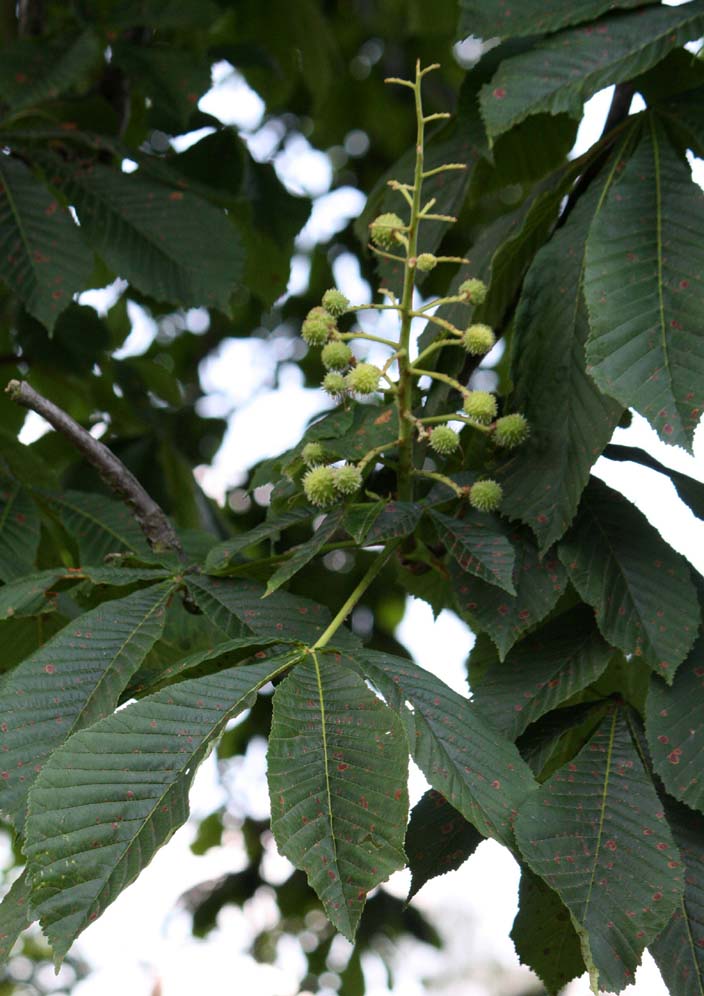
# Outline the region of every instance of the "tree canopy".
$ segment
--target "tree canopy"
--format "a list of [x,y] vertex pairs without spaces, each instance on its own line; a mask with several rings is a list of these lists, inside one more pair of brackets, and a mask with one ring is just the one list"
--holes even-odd
[[[89,4],[26,0],[2,7],[0,206],[0,358],[8,386],[0,400],[0,806],[23,869],[0,905],[0,955],[7,960],[18,935],[38,920],[57,963],[188,818],[188,789],[204,757],[240,754],[254,735],[267,734],[271,830],[298,873],[277,894],[284,919],[321,904],[331,925],[321,929],[306,985],[318,987],[335,930],[358,943],[340,979],[342,996],[364,992],[358,953],[378,929],[437,939],[422,917],[381,891],[366,899],[394,870],[410,866],[413,895],[430,879],[458,867],[487,836],[507,847],[521,866],[520,908],[511,938],[551,994],[587,970],[594,990],[622,991],[648,947],[673,996],[704,992],[703,580],[630,501],[591,473],[598,457],[643,464],[668,478],[696,517],[704,518],[704,484],[611,437],[637,411],[667,443],[691,450],[704,403],[704,194],[692,180],[688,154],[704,155],[704,65],[690,45],[704,35],[704,0],[673,7],[645,0],[396,3],[104,0]],[[204,413],[199,367],[231,338],[286,342],[277,355],[326,392],[322,410],[291,449],[252,468],[237,501],[221,507],[202,491],[192,470],[214,459],[227,423]],[[289,188],[252,139],[200,107],[215,64],[227,64],[261,96],[274,150],[301,136],[330,157],[334,187],[356,187],[368,196],[362,216],[312,248],[296,239],[310,215],[311,199]],[[393,633],[408,594],[458,614],[476,635],[464,696],[415,663]],[[205,931],[226,902],[242,902],[260,882],[261,826],[248,820],[249,879],[236,873],[193,906]],[[570,158],[585,101],[610,84],[616,86],[602,134],[584,153]],[[370,301],[349,301],[333,279],[335,259],[352,253],[373,292]],[[153,319],[157,333],[142,354],[125,349],[136,305]],[[17,439],[29,408],[55,429],[27,446]],[[409,814],[408,759],[417,763],[431,788]],[[305,253],[310,268],[305,288],[287,293],[292,259]],[[220,839],[222,816],[203,826],[199,847]],[[374,619],[367,628],[349,622],[354,609],[367,605]],[[81,293],[106,286],[105,305],[96,311]],[[245,497],[266,484],[266,505]]]

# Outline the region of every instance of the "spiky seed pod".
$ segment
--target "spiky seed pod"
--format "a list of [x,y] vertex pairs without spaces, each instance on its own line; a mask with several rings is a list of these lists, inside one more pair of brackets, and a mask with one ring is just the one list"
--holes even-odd
[[386,213],[379,216],[370,223],[370,236],[373,243],[383,249],[391,250],[397,246],[397,234],[401,234],[405,231],[405,226],[401,218],[394,213]]
[[336,469],[335,468],[334,482],[334,486],[338,493],[345,495],[350,495],[354,494],[360,489],[362,482],[362,473],[355,464],[346,464]]
[[503,495],[502,489],[499,483],[492,479],[486,479],[475,483],[471,488],[469,494],[469,500],[471,505],[478,510],[487,512],[496,510],[500,506]]
[[497,341],[494,332],[488,325],[482,324],[472,324],[465,331],[463,335],[463,344],[466,351],[471,355],[478,356],[482,356],[488,353]]
[[361,395],[367,395],[372,393],[378,389],[381,372],[376,366],[368,363],[360,363],[346,375],[346,383],[349,390]]
[[527,419],[520,413],[513,413],[497,419],[495,427],[494,438],[495,443],[499,446],[510,449],[517,447],[527,439],[530,433],[530,428]]
[[458,289],[458,294],[463,297],[469,304],[476,305],[483,303],[487,294],[487,286],[483,281],[477,278],[469,278],[461,283]]
[[336,288],[331,288],[326,291],[322,298],[322,306],[328,314],[337,317],[341,316],[347,311],[350,302],[344,294]]
[[437,264],[437,258],[431,253],[421,253],[416,260],[416,268],[422,272],[428,272],[434,269]]
[[317,442],[309,442],[302,448],[301,455],[303,462],[308,466],[314,466],[324,463],[326,458],[326,453],[321,443]]
[[434,451],[443,456],[448,455],[455,451],[459,446],[459,435],[447,425],[440,425],[433,429],[430,436],[429,445]]
[[335,319],[322,307],[315,307],[309,311],[302,325],[301,336],[308,345],[316,347],[323,346],[337,329]]
[[331,370],[345,370],[350,364],[353,355],[351,350],[346,343],[338,340],[334,340],[327,343],[322,350],[321,357],[322,362],[326,369]]
[[303,489],[306,497],[310,503],[319,507],[325,507],[331,504],[336,500],[337,494],[335,488],[335,472],[332,467],[322,465],[314,467],[307,471],[303,478]]
[[465,398],[463,406],[465,414],[474,420],[482,424],[488,424],[496,417],[497,411],[497,404],[495,396],[489,392],[476,390],[471,392]]
[[330,372],[323,378],[322,385],[323,390],[334,398],[338,398],[344,395],[347,390],[347,383],[345,377],[341,374],[337,372]]

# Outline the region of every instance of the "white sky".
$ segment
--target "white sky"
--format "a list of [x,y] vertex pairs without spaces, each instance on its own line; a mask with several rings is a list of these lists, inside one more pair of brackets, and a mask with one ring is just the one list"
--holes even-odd
[[[73,996],[156,996],[155,983],[160,982],[159,996],[192,996],[192,992],[245,993],[255,996],[296,996],[304,964],[296,945],[285,945],[275,966],[260,966],[243,952],[255,926],[269,922],[274,913],[270,899],[262,897],[243,912],[228,906],[220,916],[218,928],[203,942],[190,937],[188,916],[174,908],[179,895],[190,886],[232,870],[243,858],[236,846],[217,848],[196,859],[188,849],[195,830],[191,823],[180,830],[135,883],[82,936],[75,947],[97,971],[72,989]],[[529,972],[519,967],[509,934],[516,907],[518,866],[506,850],[487,840],[460,871],[429,883],[414,902],[431,916],[449,945],[440,955],[412,944],[398,952],[396,994],[419,996],[427,991],[421,979],[436,978],[431,990],[439,996],[506,996],[525,988]],[[231,415],[225,440],[212,468],[201,468],[198,477],[210,493],[222,495],[228,486],[239,483],[249,465],[295,444],[311,416],[330,406],[322,391],[305,389],[295,363],[283,366],[274,387],[275,363],[291,355],[292,342],[282,337],[275,345],[256,339],[228,339],[201,370],[203,388],[210,394],[202,409],[207,414]],[[329,192],[332,175],[329,159],[298,135],[274,155],[277,173],[290,188],[316,197],[312,217],[298,239],[300,254],[294,261],[290,290],[306,286],[308,265],[304,252],[332,235],[361,211],[365,199],[351,187]],[[704,526],[677,498],[671,485],[651,470],[599,460],[595,472],[638,504],[669,542],[704,572]],[[398,634],[422,666],[434,671],[458,691],[466,693],[465,659],[474,639],[471,633],[453,614],[444,611],[435,623],[426,603],[411,598]],[[200,102],[202,108],[245,131],[253,155],[266,160],[277,148],[281,135],[274,124],[263,124],[264,105],[241,78],[219,65],[214,74],[215,88]],[[644,447],[664,463],[704,481],[701,426],[694,457],[664,444],[638,415],[629,430],[617,430],[616,441]],[[233,789],[266,808],[264,748],[256,743],[237,772]],[[211,757],[197,775],[192,797],[194,814],[202,817],[225,800]],[[577,155],[597,138],[609,104],[611,91],[602,91],[588,102],[576,145]],[[370,300],[370,288],[361,280],[355,259],[347,253],[335,262],[335,279],[347,296],[359,304]],[[134,329],[122,352],[126,355],[144,352],[154,333],[154,323],[137,306],[130,306]],[[654,964],[648,955],[627,996],[668,996]],[[383,996],[389,992],[379,964],[373,957],[364,962],[368,996]],[[389,887],[396,895],[405,896],[410,878],[406,872],[395,875]],[[481,978],[477,971],[490,971],[492,959],[504,966],[505,990],[493,976]],[[590,991],[585,977],[567,987],[566,996],[585,996]],[[29,417],[23,436],[27,442],[41,432],[40,422]],[[425,788],[418,771],[410,783],[415,800]],[[271,850],[270,867],[287,867]],[[363,148],[360,137],[351,132],[350,147]],[[104,300],[91,293],[82,299],[104,306]],[[198,329],[198,311],[189,314],[189,326]],[[459,977],[446,979],[448,964]],[[374,361],[374,351],[363,351]]]

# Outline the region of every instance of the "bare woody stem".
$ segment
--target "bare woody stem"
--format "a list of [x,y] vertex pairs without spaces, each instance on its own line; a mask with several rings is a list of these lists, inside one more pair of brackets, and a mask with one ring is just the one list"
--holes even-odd
[[73,445],[98,472],[105,483],[122,499],[126,502],[152,548],[156,551],[174,550],[183,558],[181,543],[165,513],[117,456],[103,443],[95,439],[67,413],[23,381],[11,380],[5,390],[11,399],[20,405],[39,414],[55,429],[66,437]]

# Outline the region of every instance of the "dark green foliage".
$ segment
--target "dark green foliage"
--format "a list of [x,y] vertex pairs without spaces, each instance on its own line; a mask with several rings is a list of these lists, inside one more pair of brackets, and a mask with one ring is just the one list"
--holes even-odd
[[[363,994],[362,956],[404,936],[438,945],[433,927],[382,888],[390,873],[408,864],[412,898],[428,880],[458,868],[486,836],[506,845],[521,865],[520,907],[512,934],[520,960],[534,969],[551,995],[587,969],[593,988],[624,989],[648,946],[673,996],[702,996],[704,917],[702,875],[704,721],[701,580],[630,501],[591,474],[598,457],[641,464],[668,478],[696,517],[704,518],[704,484],[637,448],[609,441],[634,408],[669,442],[691,449],[704,404],[704,203],[685,153],[704,154],[704,68],[684,45],[704,34],[704,0],[673,6],[643,0],[483,2],[392,3],[100,1],[90,4],[9,4],[0,18],[0,364],[8,380],[25,380],[106,444],[171,519],[181,544],[160,542],[96,470],[91,447],[57,431],[20,444],[24,410],[0,392],[0,807],[24,869],[0,905],[0,959],[8,961],[15,938],[38,919],[58,961],[188,817],[188,792],[199,763],[214,749],[223,765],[266,736],[273,837],[297,870],[271,887],[280,915],[253,940],[253,956],[271,962],[284,932],[306,943],[304,990],[329,992],[337,929],[356,943],[347,961],[335,966],[340,996]],[[335,320],[344,340],[363,334],[354,349],[392,348],[377,391],[361,400],[346,388],[285,453],[262,460],[222,508],[203,493],[192,470],[212,462],[224,435],[226,409],[205,401],[201,377],[226,342],[251,337],[272,356],[272,385],[294,368],[304,388],[316,388],[325,372],[319,352],[292,337],[334,283],[333,264],[352,254],[390,323],[351,308]],[[222,806],[202,822],[192,849],[201,854],[241,831],[247,864],[183,897],[198,935],[207,934],[225,904],[244,905],[266,882],[266,824]],[[328,153],[333,186],[370,193],[365,210],[319,244],[298,238],[312,207],[256,149],[268,140],[276,153],[303,140]],[[417,666],[394,634],[408,592],[465,620],[475,634],[465,696],[443,682],[443,647],[431,672]],[[215,64],[225,61],[262,97],[264,129],[252,140],[200,108]],[[515,449],[502,448],[495,423],[460,422],[467,390],[496,391],[497,415],[528,419],[529,437]],[[568,159],[585,100],[612,83],[618,85],[604,134],[577,160]],[[311,505],[301,482],[312,442],[325,464],[353,464],[328,504]],[[369,248],[369,223],[382,212],[402,216],[388,258]],[[491,326],[500,348],[482,358],[453,347],[476,322]],[[451,43],[468,35],[499,38],[466,70],[448,54]],[[472,487],[488,479],[501,485],[503,504],[490,513],[472,507]],[[409,756],[432,786],[407,818]],[[428,444],[430,428],[460,425],[459,445],[444,456]],[[139,356],[129,340],[137,308],[151,321],[151,340]],[[407,77],[429,120],[415,120],[408,87],[384,88],[383,77]],[[287,291],[293,255],[311,264],[306,287]],[[100,313],[77,294],[113,285]],[[459,288],[467,279],[487,284],[473,304]],[[415,62],[445,64],[420,84]],[[29,931],[37,966],[49,955]],[[635,91],[646,108],[627,115]]]

